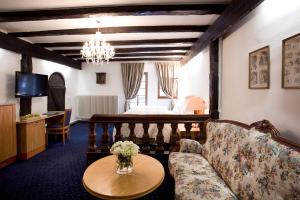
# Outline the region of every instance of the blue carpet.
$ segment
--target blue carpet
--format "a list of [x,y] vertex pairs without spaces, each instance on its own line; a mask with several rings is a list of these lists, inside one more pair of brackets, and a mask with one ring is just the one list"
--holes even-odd
[[[88,123],[79,123],[71,127],[71,139],[64,145],[59,140],[48,145],[47,150],[26,161],[18,161],[11,165],[0,170],[0,200],[46,200],[73,199],[75,200],[96,199],[88,194],[82,186],[82,178],[86,165],[86,153],[88,144],[87,140],[88,130]],[[146,200],[151,199],[155,200],[164,199],[169,199],[170,193],[168,190],[170,184],[165,181],[163,185],[155,191],[141,199]],[[98,127],[97,132],[101,131]]]

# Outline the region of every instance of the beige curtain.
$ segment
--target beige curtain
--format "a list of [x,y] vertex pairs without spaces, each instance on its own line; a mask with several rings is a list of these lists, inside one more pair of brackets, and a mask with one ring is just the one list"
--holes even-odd
[[144,68],[144,63],[121,63],[122,76],[123,84],[123,88],[125,96],[125,111],[129,110],[130,108],[130,99],[131,99],[135,98],[137,94],[140,87],[141,81],[143,76]]
[[176,71],[177,71],[179,66],[178,63],[169,62],[165,62],[163,63],[155,63],[159,83],[163,92],[164,92],[166,96],[172,99],[177,93],[177,89],[176,78],[178,77],[175,77]]

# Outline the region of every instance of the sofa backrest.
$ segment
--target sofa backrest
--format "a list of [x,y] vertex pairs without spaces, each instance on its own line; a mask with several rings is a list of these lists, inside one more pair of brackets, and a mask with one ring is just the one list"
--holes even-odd
[[[270,199],[274,200],[281,199],[300,199],[300,153],[299,149],[286,146],[274,140],[269,132],[267,134],[257,130],[253,127],[236,123],[218,121],[216,122],[208,122],[206,125],[206,140],[202,150],[203,155],[231,189],[235,193],[239,199]],[[276,129],[269,129],[274,131]]]

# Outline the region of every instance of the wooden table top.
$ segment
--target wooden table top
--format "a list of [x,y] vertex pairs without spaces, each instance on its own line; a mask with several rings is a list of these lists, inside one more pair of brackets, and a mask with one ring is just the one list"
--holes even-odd
[[83,176],[83,184],[85,188],[88,192],[94,196],[104,199],[131,199],[141,197],[153,191],[160,186],[163,180],[165,175],[163,167],[159,161],[149,156],[141,154],[137,154],[139,155],[133,156],[133,170],[132,174],[120,175],[116,173],[116,159],[117,159],[115,155],[108,156],[98,160],[91,164],[86,170]]
[[16,122],[18,124],[23,124],[35,122],[42,120],[44,120],[55,117],[60,116],[64,114],[63,110],[62,112],[50,115],[46,115],[42,114],[42,115],[36,117],[32,117],[27,119],[22,119],[19,117],[17,117]]

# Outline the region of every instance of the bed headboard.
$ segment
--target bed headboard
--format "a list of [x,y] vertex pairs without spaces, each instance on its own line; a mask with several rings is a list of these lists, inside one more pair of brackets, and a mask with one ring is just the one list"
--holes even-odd
[[79,119],[89,119],[92,115],[97,114],[118,114],[119,103],[118,96],[76,96],[76,100],[77,116],[75,116]]

